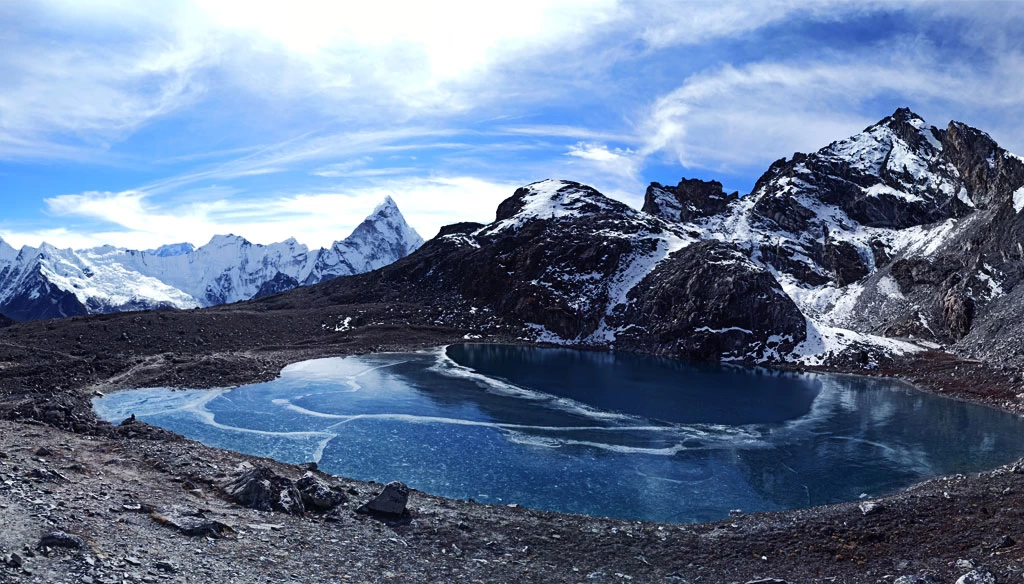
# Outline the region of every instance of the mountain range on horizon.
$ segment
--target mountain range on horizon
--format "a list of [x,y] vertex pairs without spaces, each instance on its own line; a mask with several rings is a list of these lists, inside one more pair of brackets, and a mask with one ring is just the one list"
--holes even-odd
[[218,235],[198,248],[186,242],[144,251],[105,246],[79,250],[63,249],[44,243],[37,248],[26,246],[18,250],[0,239],[0,315],[19,321],[132,310],[197,308],[246,300],[334,278],[373,270],[407,255],[424,243],[422,237],[406,222],[394,200],[388,197],[345,239],[315,251],[293,239],[267,245],[255,244],[237,235]]

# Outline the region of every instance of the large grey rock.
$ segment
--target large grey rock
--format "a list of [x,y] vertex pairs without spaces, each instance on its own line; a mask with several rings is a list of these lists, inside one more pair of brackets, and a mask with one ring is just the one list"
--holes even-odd
[[384,516],[387,517],[401,517],[408,514],[406,507],[408,499],[409,490],[407,486],[398,481],[387,484],[382,492],[373,499],[364,504],[357,509],[357,512]]
[[303,514],[305,510],[301,495],[292,481],[275,473],[267,467],[260,466],[240,476],[226,485],[225,490],[231,500],[246,507],[266,511],[278,511],[298,515]]
[[180,506],[174,506],[167,509],[152,512],[151,517],[160,524],[177,530],[185,535],[195,537],[204,536],[217,538],[234,532],[231,527],[221,522],[206,518],[202,512],[188,507]]
[[342,503],[346,500],[346,496],[338,489],[333,488],[326,484],[311,472],[307,472],[303,477],[296,482],[296,487],[305,506],[310,509],[323,510],[328,510]]
[[60,531],[51,531],[41,538],[37,546],[38,548],[51,547],[60,547],[76,549],[85,547],[86,543],[81,537]]

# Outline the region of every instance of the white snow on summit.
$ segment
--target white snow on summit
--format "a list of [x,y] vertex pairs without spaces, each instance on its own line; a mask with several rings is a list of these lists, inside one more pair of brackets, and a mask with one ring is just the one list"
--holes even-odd
[[25,305],[47,291],[72,294],[89,313],[152,308],[192,308],[247,300],[259,293],[263,285],[283,275],[297,284],[311,284],[339,276],[361,273],[382,267],[404,257],[422,245],[423,240],[407,223],[393,200],[388,196],[347,239],[313,252],[293,238],[283,242],[267,245],[254,244],[237,235],[216,235],[206,244],[197,248],[187,243],[166,245],[154,250],[141,251],[105,246],[82,250],[60,249],[45,243],[37,249],[26,246],[19,251],[0,240],[0,311],[13,302]]

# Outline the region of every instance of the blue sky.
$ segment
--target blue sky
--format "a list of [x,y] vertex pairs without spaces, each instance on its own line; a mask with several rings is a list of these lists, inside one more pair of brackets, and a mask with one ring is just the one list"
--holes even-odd
[[771,161],[850,135],[905,105],[940,127],[955,118],[984,129],[1012,152],[1024,150],[1024,4],[923,1],[633,1],[401,2],[378,0],[365,7],[330,1],[201,0],[166,2],[47,0],[32,3],[0,0],[0,237],[17,246],[45,241],[66,248],[107,244],[144,249],[179,241],[201,244],[217,233],[234,233],[263,244],[293,236],[314,248],[342,238],[387,195],[393,196],[414,228],[430,238],[441,225],[462,220],[490,221],[498,203],[523,184],[550,177],[578,180],[638,207],[648,182],[676,183],[681,177],[715,178],[745,194]]

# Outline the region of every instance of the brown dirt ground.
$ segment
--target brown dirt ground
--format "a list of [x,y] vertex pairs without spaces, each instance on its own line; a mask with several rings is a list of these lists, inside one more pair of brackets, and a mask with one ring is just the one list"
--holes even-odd
[[[471,329],[438,325],[437,310],[415,306],[367,305],[344,307],[362,323],[352,331],[334,332],[330,324],[341,316],[336,308],[261,310],[242,305],[202,311],[136,313],[19,324],[0,332],[0,582],[743,582],[772,576],[794,582],[891,582],[897,575],[931,572],[950,582],[965,571],[960,559],[991,567],[1001,582],[1020,581],[1024,567],[1024,465],[1013,465],[977,475],[937,478],[877,501],[881,510],[865,516],[856,502],[787,512],[743,515],[709,525],[662,525],[566,515],[443,499],[414,491],[409,504],[414,518],[408,525],[389,525],[343,508],[334,522],[313,513],[300,517],[244,509],[222,498],[222,485],[254,464],[267,464],[293,479],[303,472],[296,467],[211,448],[143,424],[115,427],[95,419],[89,403],[93,391],[145,386],[214,387],[273,378],[284,364],[313,357],[423,348],[459,341]],[[927,389],[1021,413],[1021,374],[933,352],[873,373],[899,376]],[[162,524],[144,510],[183,506],[234,529],[226,538],[189,537]],[[41,536],[54,528],[83,537],[87,545],[81,549],[34,550]],[[381,485],[328,477],[350,490],[350,508],[369,498]],[[512,342],[517,335],[492,330],[486,340]],[[1,562],[13,553],[21,557],[21,567],[5,567]],[[995,548],[1002,535],[1023,543]]]

